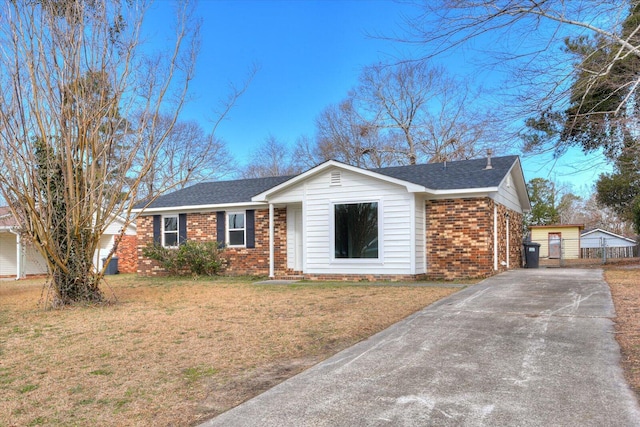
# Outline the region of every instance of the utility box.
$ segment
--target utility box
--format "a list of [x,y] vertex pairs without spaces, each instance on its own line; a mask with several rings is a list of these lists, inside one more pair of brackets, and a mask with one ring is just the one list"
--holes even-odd
[[533,242],[524,242],[525,260],[525,268],[539,268],[539,262],[540,244]]
[[[112,257],[109,261],[108,265],[105,271],[105,275],[114,275],[119,273],[118,268],[118,258],[116,257]],[[106,258],[102,259],[103,263],[106,262]]]

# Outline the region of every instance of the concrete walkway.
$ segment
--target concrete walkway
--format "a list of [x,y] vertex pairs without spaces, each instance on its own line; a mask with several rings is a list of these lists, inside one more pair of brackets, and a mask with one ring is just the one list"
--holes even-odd
[[619,363],[619,348],[615,340],[612,319],[615,315],[609,291],[600,270],[535,269],[510,271],[463,290],[421,311],[206,423],[201,426],[560,426],[640,426],[640,406],[625,381]]

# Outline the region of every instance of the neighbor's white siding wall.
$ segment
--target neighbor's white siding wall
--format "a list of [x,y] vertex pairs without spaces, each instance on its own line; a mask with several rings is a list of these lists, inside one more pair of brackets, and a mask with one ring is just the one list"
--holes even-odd
[[[309,179],[297,186],[272,198],[272,203],[295,202],[303,202],[303,218],[306,248],[305,273],[314,274],[414,274],[411,270],[411,240],[410,235],[415,225],[412,221],[411,200],[414,196],[408,193],[405,188],[348,171],[337,169],[327,170]],[[379,202],[379,259],[333,260],[333,204],[349,202]],[[331,172],[340,171],[340,185],[331,185]]]
[[[15,277],[18,273],[17,268],[17,247],[16,236],[11,233],[0,233],[0,276],[11,276]],[[30,245],[24,245],[24,257],[23,274],[32,275],[46,274],[47,271],[45,262],[41,255]]]
[[0,276],[15,276],[17,273],[17,260],[16,237],[13,233],[0,233]]
[[602,243],[601,239],[605,239],[606,247],[632,247],[637,245],[637,243],[626,240],[601,231],[595,231],[581,237],[581,248],[600,248]]
[[[95,251],[93,259],[93,263],[97,270],[102,269],[104,263],[102,261],[110,252],[115,242],[115,236],[119,234],[123,227],[123,221],[116,217],[113,222],[108,225],[100,239],[98,250]],[[136,233],[135,226],[131,225],[126,229],[125,235],[135,235]]]
[[98,250],[95,251],[93,261],[94,266],[99,270],[103,267],[103,259],[106,258],[109,253],[113,247],[115,240],[114,235],[110,234],[103,234],[100,239],[99,246]]
[[46,274],[47,272],[46,262],[42,256],[34,247],[30,245],[25,245],[25,258],[26,260],[24,273],[27,275],[33,275]]

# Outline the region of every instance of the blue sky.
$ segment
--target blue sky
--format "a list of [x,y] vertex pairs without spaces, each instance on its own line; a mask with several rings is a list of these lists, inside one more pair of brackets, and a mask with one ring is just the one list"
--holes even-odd
[[[246,92],[217,131],[217,136],[225,140],[230,151],[240,163],[247,161],[254,147],[260,144],[270,135],[292,146],[300,135],[313,136],[315,119],[324,108],[345,98],[349,89],[355,86],[362,67],[380,61],[387,61],[410,54],[410,46],[372,37],[375,33],[388,35],[401,32],[403,15],[412,15],[416,11],[409,5],[386,0],[357,0],[345,1],[331,0],[247,1],[200,0],[197,11],[203,22],[201,51],[198,60],[196,77],[192,86],[193,99],[186,108],[181,118],[198,121],[206,130],[211,128],[210,119],[217,103],[225,95],[229,83],[241,84],[254,63],[260,68]],[[572,151],[555,162],[550,156],[523,158],[523,165],[527,181],[537,176],[571,184],[575,192],[584,194],[603,169],[597,157],[585,158],[578,149]],[[449,55],[443,63],[451,73],[470,73],[481,80],[490,78],[491,70],[473,70],[469,51]],[[160,1],[150,16],[152,25],[161,30],[170,20],[171,3]],[[514,141],[514,154],[519,154],[518,143]],[[592,166],[583,171],[585,163]]]

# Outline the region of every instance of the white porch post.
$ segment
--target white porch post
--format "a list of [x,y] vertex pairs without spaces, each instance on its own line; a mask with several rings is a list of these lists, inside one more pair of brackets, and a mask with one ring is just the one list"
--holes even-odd
[[269,203],[269,278],[275,278],[274,269],[274,207],[272,203]]
[[497,271],[498,269],[498,253],[499,255],[498,246],[498,229],[497,206],[498,205],[494,204],[494,238],[494,270]]
[[510,227],[509,223],[510,217],[508,212],[506,215],[506,266],[508,270],[510,267]]

